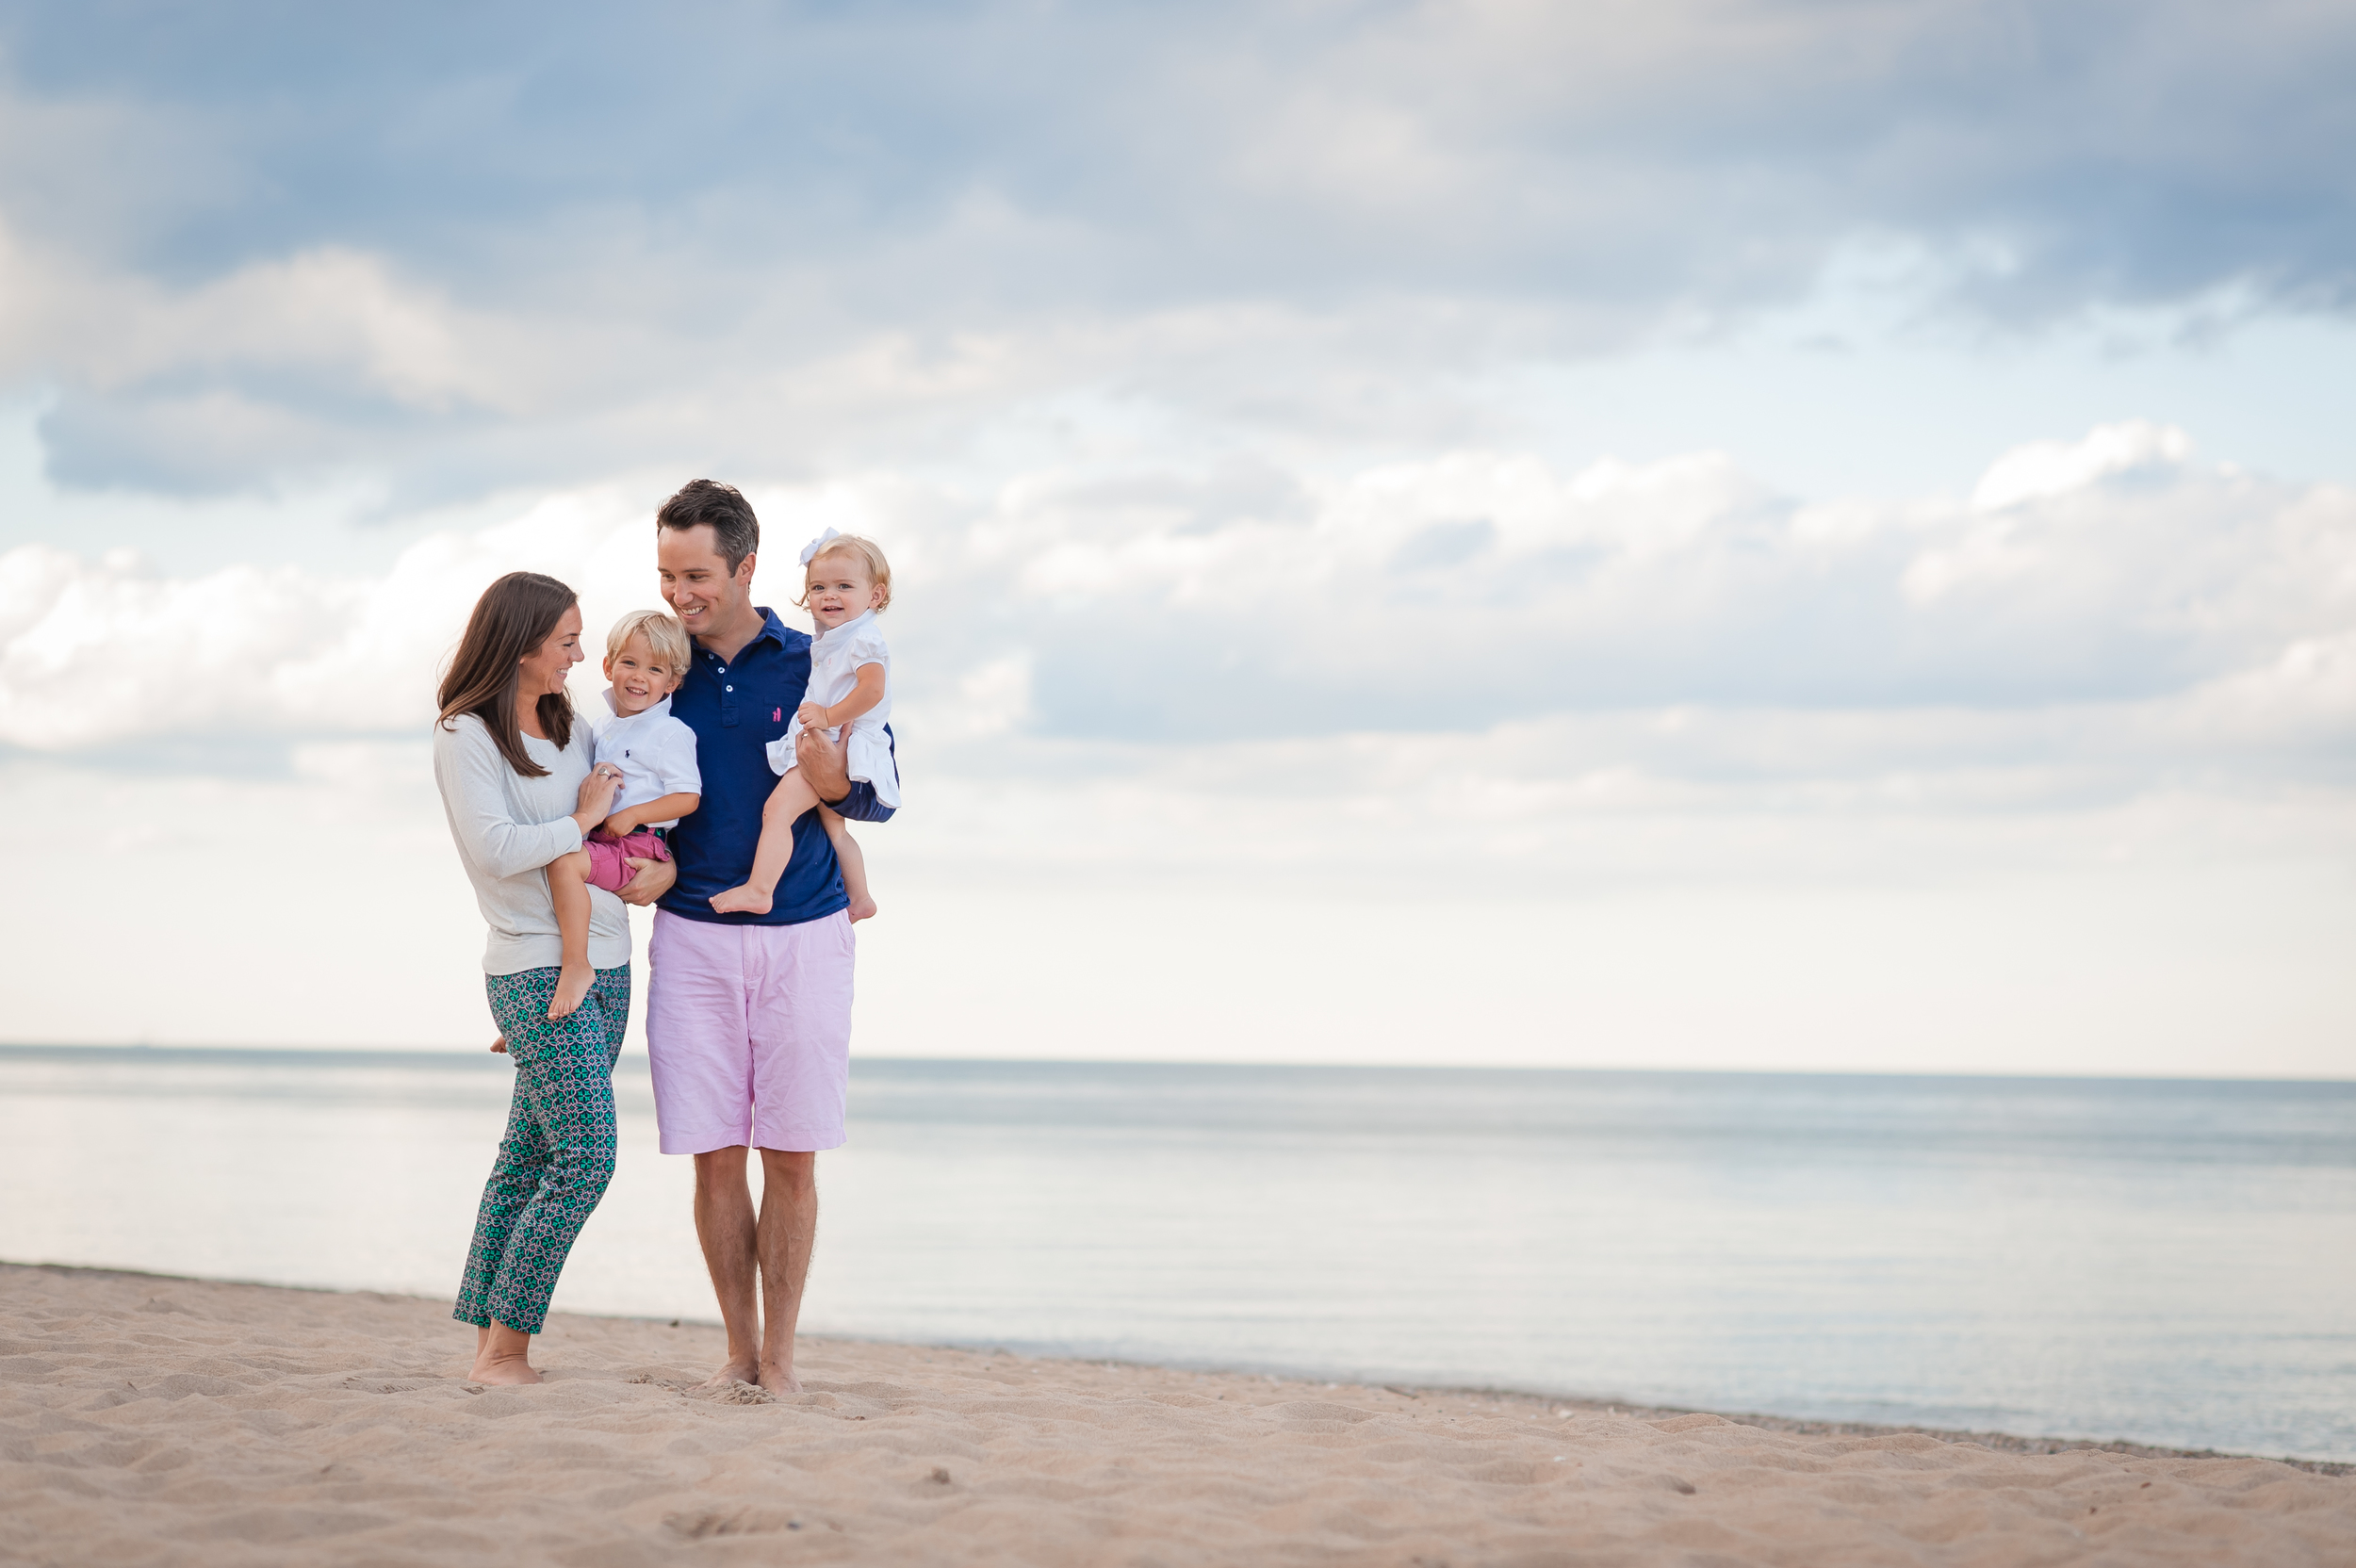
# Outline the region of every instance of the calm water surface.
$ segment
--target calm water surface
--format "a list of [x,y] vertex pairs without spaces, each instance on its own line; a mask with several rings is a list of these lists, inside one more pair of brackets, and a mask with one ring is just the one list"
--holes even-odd
[[[805,1325],[814,1331],[1214,1365],[1470,1383],[1729,1410],[2094,1437],[2356,1460],[2356,1085],[894,1062],[864,1062],[854,1070],[852,1146],[821,1161],[825,1211]],[[452,1289],[507,1102],[505,1060],[483,1054],[0,1049],[0,1257],[444,1296]],[[620,1070],[622,1169],[564,1277],[560,1309],[711,1318],[713,1314],[688,1217],[689,1162],[657,1154],[643,1056]]]

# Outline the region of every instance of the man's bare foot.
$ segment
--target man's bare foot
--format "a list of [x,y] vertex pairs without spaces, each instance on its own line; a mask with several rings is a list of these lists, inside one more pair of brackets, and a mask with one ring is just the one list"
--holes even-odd
[[854,923],[872,918],[877,913],[878,906],[872,897],[852,899],[848,906],[849,920]]
[[699,1386],[706,1389],[723,1389],[738,1382],[755,1383],[760,1369],[755,1363],[749,1361],[728,1363]]
[[577,965],[565,963],[560,971],[560,979],[547,1013],[548,1019],[558,1020],[567,1016],[581,1005],[594,983],[596,972],[586,961]]
[[746,912],[763,914],[770,912],[773,901],[772,895],[761,892],[749,885],[742,885],[712,896],[709,901],[716,912]]
[[772,1394],[797,1394],[803,1391],[790,1365],[763,1362],[759,1368],[759,1386]]

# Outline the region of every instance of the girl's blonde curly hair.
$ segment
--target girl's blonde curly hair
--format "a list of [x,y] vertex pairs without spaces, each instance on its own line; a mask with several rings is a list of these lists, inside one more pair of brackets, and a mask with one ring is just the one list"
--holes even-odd
[[867,569],[872,580],[880,591],[880,598],[875,608],[878,613],[889,608],[892,600],[892,578],[890,565],[880,547],[869,538],[848,534],[839,534],[825,545],[805,567],[805,586],[801,596],[793,601],[798,607],[808,609],[810,574],[829,556],[849,555],[858,558]]

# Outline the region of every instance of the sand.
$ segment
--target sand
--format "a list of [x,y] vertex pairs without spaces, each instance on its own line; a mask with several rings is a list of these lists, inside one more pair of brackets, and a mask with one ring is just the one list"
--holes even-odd
[[582,1316],[553,1318],[534,1355],[550,1380],[533,1389],[483,1389],[463,1380],[473,1338],[438,1302],[0,1265],[0,1561],[67,1564],[695,1564],[773,1563],[1737,1565],[2349,1564],[2356,1561],[2356,1478],[2261,1460],[2095,1451],[2015,1452],[1919,1433],[1778,1430],[1698,1413],[1649,1418],[1523,1398],[1313,1383],[831,1339],[804,1342],[801,1396],[699,1396],[692,1386],[718,1362],[716,1329]]

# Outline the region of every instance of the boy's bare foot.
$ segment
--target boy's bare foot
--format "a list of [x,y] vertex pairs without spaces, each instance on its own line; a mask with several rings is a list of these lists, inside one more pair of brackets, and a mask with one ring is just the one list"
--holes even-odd
[[790,1366],[765,1362],[759,1368],[759,1386],[772,1394],[797,1394],[803,1391],[802,1386],[794,1376]]
[[878,906],[872,897],[853,898],[848,906],[849,920],[854,923],[872,918],[877,913]]
[[595,970],[585,961],[578,965],[567,963],[561,968],[559,982],[546,1016],[551,1020],[562,1019],[579,1008],[594,983]]
[[699,1386],[706,1389],[725,1389],[738,1382],[754,1383],[759,1376],[759,1367],[755,1363],[748,1361],[728,1363]]
[[742,885],[712,896],[709,902],[717,912],[747,912],[764,914],[771,910],[773,899],[771,894],[762,893],[749,885]]

